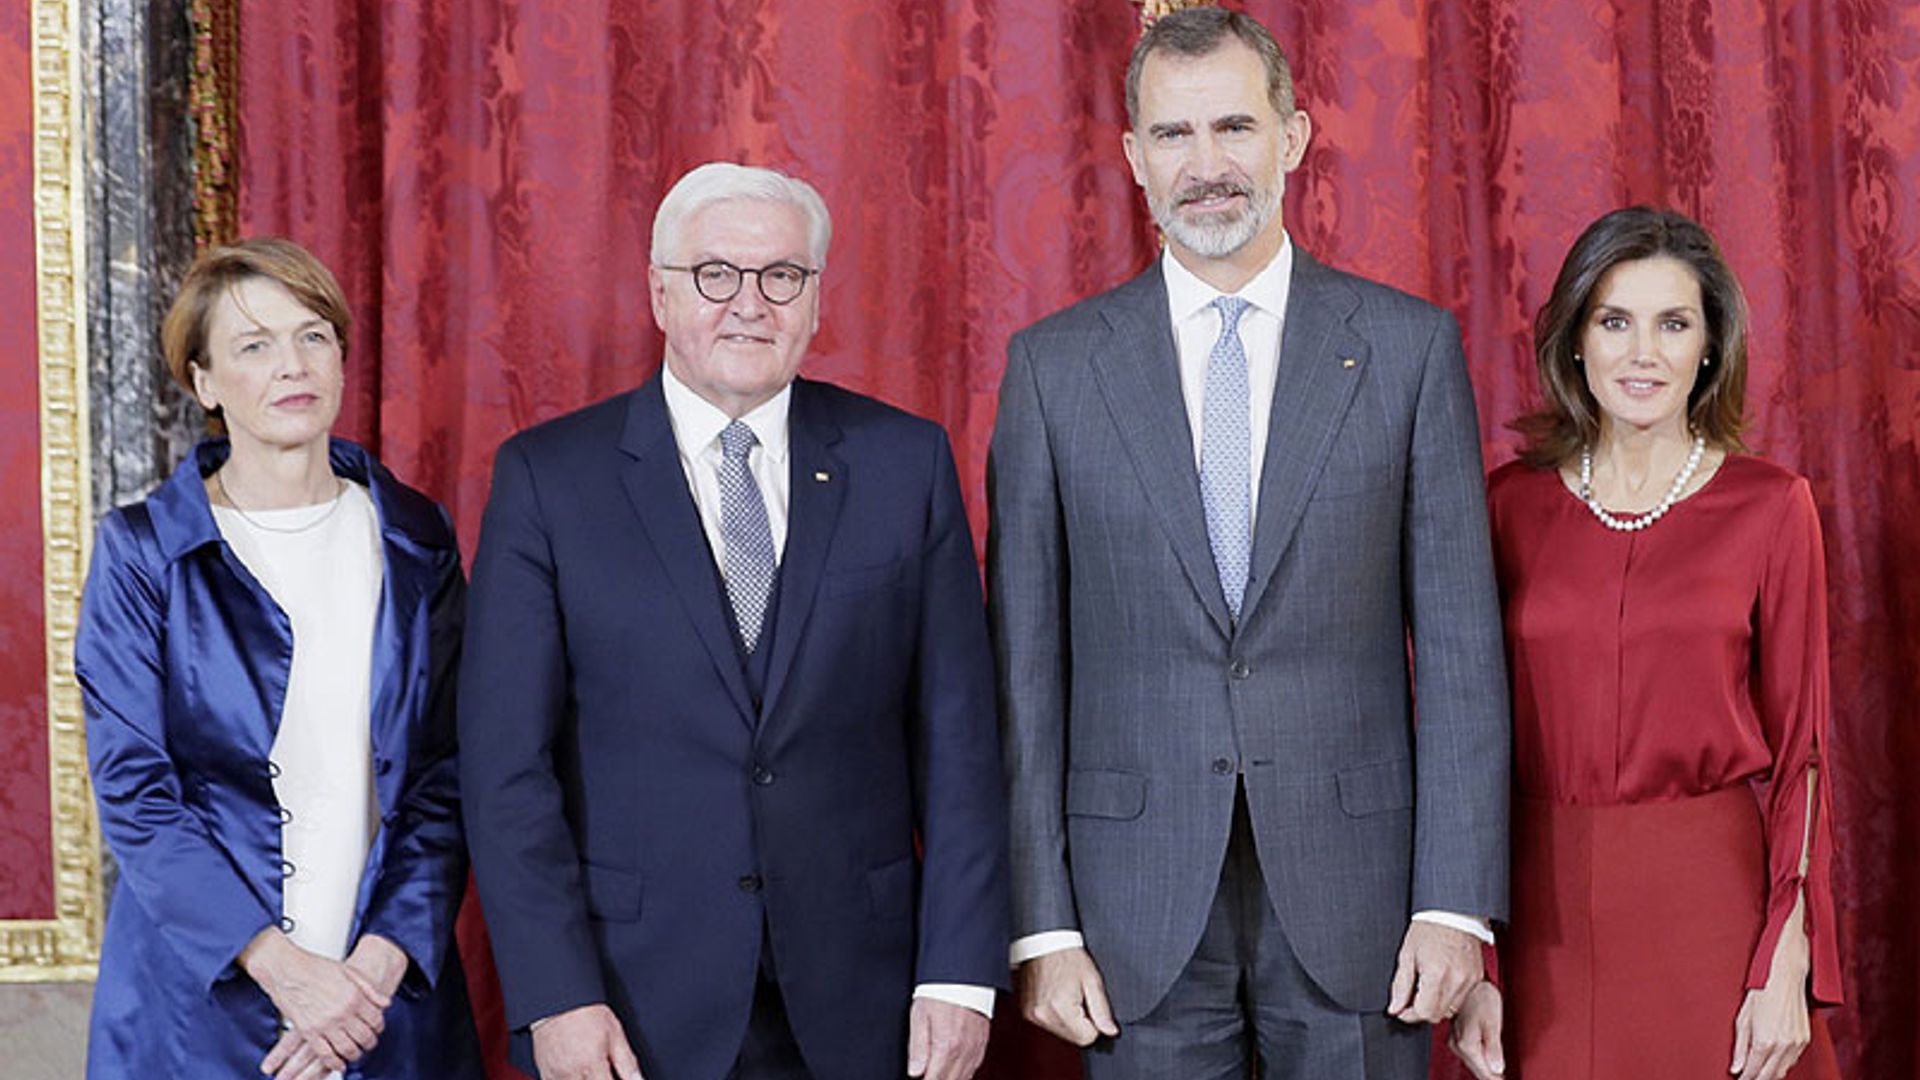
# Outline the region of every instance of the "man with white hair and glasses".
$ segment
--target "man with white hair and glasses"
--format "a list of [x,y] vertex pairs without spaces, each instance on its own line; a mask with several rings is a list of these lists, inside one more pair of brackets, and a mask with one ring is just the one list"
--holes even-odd
[[499,966],[515,1062],[547,1079],[886,1080],[905,1075],[966,1080],[982,1059],[995,987],[1007,981],[1007,842],[985,624],[974,550],[947,438],[939,426],[835,386],[795,377],[816,328],[831,221],[812,186],[772,170],[709,163],[683,176],[658,209],[649,279],[653,316],[666,338],[663,370],[634,390],[518,434],[500,448],[474,572],[461,684],[462,781],[477,882]]

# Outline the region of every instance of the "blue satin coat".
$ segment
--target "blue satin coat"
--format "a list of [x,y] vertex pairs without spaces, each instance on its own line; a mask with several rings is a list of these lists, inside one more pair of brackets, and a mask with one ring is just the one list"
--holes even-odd
[[[224,439],[200,443],[165,484],[142,502],[113,511],[100,523],[74,651],[84,694],[90,764],[103,833],[121,872],[109,911],[89,1038],[88,1077],[103,1080],[137,1077],[251,1078],[278,1036],[278,1017],[267,995],[235,964],[246,943],[281,917],[281,821],[267,762],[284,700],[293,644],[289,619],[222,540],[202,482],[229,454]],[[361,447],[335,439],[330,458],[334,473],[367,485],[381,524],[384,579],[373,644],[371,738],[380,822],[361,881],[353,936],[375,932],[399,944],[411,960],[378,1046],[347,1074],[369,1080],[455,1080],[483,1075],[453,929],[468,872],[457,795],[453,698],[466,589],[451,527],[438,505],[400,483]]]

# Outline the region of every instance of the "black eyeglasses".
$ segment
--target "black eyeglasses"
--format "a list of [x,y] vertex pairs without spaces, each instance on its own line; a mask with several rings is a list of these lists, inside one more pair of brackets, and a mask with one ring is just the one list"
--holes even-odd
[[781,261],[759,268],[743,268],[722,260],[709,260],[690,266],[659,265],[658,269],[691,273],[696,291],[707,301],[717,303],[729,302],[740,292],[745,275],[755,275],[760,295],[768,302],[775,305],[789,304],[801,295],[809,278],[821,272],[791,262]]

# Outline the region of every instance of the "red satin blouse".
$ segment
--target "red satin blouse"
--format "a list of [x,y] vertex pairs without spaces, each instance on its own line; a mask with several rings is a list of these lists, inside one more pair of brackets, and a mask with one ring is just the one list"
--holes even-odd
[[[1748,987],[1765,986],[1775,942],[1803,886],[1814,1000],[1834,1004],[1842,997],[1831,876],[1833,844],[1826,753],[1829,711],[1825,570],[1818,515],[1806,480],[1758,458],[1731,454],[1707,483],[1646,530],[1625,533],[1604,526],[1551,469],[1505,464],[1490,479],[1489,508],[1500,576],[1512,686],[1516,785],[1520,795],[1565,804],[1600,805],[1668,800],[1749,784],[1760,800],[1768,840],[1770,879],[1765,930],[1748,968]],[[1808,770],[1819,770],[1808,872],[1798,872],[1808,818]]]

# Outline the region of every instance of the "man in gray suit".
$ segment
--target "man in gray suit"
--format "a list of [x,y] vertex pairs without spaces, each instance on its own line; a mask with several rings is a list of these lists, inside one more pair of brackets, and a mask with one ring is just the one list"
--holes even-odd
[[1480,944],[1505,912],[1508,723],[1499,618],[1485,519],[1477,423],[1456,324],[1444,311],[1380,285],[1326,268],[1288,242],[1280,211],[1285,175],[1301,161],[1311,131],[1277,44],[1256,21],[1216,9],[1191,9],[1161,18],[1141,40],[1128,71],[1126,154],[1167,241],[1165,255],[1136,279],[1039,322],[1011,340],[990,464],[990,595],[1011,791],[1017,982],[1026,1017],[1082,1047],[1094,1078],[1244,1077],[1256,1052],[1269,1078],[1424,1078],[1428,1023],[1450,1016],[1482,974]]

